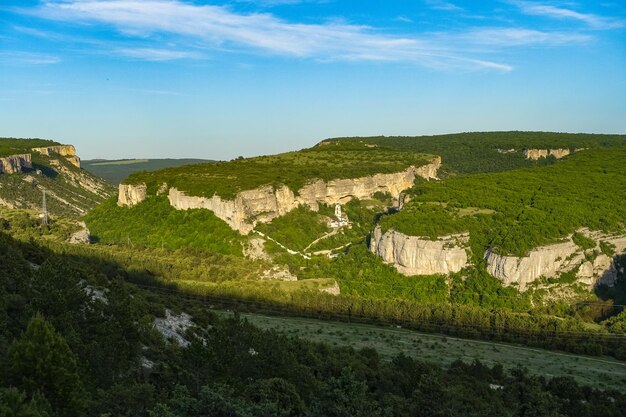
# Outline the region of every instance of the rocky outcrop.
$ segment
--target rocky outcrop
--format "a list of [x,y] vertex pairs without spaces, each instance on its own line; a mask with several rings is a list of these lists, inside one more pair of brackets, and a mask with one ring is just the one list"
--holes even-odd
[[502,256],[490,250],[486,251],[484,257],[487,262],[487,270],[493,276],[501,280],[504,285],[518,284],[520,290],[525,290],[528,284],[541,277],[549,278],[558,276],[560,273],[572,270],[582,262],[584,255],[576,244],[570,240],[566,242],[537,248],[533,250],[526,257]]
[[[578,268],[576,275],[578,281],[592,287],[600,283],[611,286],[615,284],[618,272],[615,265],[615,257],[610,257],[600,252],[599,243],[596,247],[583,252],[572,240],[570,236],[566,242],[535,248],[526,257],[502,256],[488,249],[485,253],[488,273],[501,280],[504,285],[517,284],[522,291],[526,289],[528,284],[542,277],[553,278]],[[579,230],[598,241],[602,240],[615,246],[618,254],[626,252],[626,236],[605,236],[597,233],[593,234],[585,230]],[[594,260],[589,260],[587,255],[591,255]]]
[[80,158],[76,154],[75,147],[72,145],[56,145],[58,146],[43,147],[33,148],[32,150],[39,153],[47,156],[51,156],[53,154],[57,154],[61,156],[64,156],[67,161],[80,168]]
[[0,173],[4,173],[11,174],[21,172],[23,168],[32,168],[31,154],[18,154],[0,158]]
[[370,251],[383,259],[384,263],[393,264],[402,275],[421,275],[448,274],[457,272],[468,265],[468,259],[465,247],[469,238],[469,234],[460,234],[443,237],[437,240],[429,240],[425,238],[414,236],[409,236],[392,230],[382,233],[381,227],[377,226],[372,235],[370,246]]
[[84,222],[79,223],[80,230],[72,234],[68,242],[74,244],[89,244],[91,240],[91,236],[89,230]]
[[133,206],[140,203],[146,199],[147,193],[147,188],[146,184],[142,183],[137,185],[129,184],[119,184],[118,190],[118,200],[117,204],[120,206]]
[[[197,209],[207,209],[213,211],[217,217],[223,220],[232,228],[243,234],[248,234],[258,222],[268,222],[287,213],[300,205],[306,205],[317,212],[320,202],[331,205],[345,203],[354,198],[362,199],[371,198],[377,192],[390,193],[396,200],[402,191],[412,186],[417,177],[428,179],[436,178],[437,171],[441,164],[441,158],[435,158],[432,163],[419,167],[412,166],[401,172],[386,174],[376,174],[372,176],[352,179],[340,179],[327,181],[315,180],[302,187],[296,194],[285,185],[275,188],[269,185],[250,190],[239,192],[233,200],[226,200],[217,195],[210,197],[189,196],[173,187],[169,189],[168,197],[171,205],[178,210]],[[133,205],[145,198],[145,190],[141,199],[130,199],[128,185],[120,186],[119,205]]]
[[553,156],[557,159],[560,159],[571,154],[570,150],[566,148],[560,148],[558,149],[526,149],[523,151],[524,155],[527,159],[537,160],[541,158],[546,158],[549,156]]
[[194,324],[190,315],[184,312],[178,315],[173,314],[169,309],[166,309],[166,318],[156,318],[154,321],[153,326],[158,332],[162,334],[165,339],[173,341],[182,347],[188,347],[190,343],[184,336],[186,331],[191,327],[195,325]]

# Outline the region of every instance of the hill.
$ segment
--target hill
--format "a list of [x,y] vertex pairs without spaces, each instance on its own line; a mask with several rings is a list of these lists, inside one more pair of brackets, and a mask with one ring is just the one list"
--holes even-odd
[[144,171],[148,172],[168,168],[202,163],[213,162],[205,159],[171,159],[132,159],[110,160],[101,159],[87,160],[82,160],[82,167],[93,174],[106,180],[110,183],[117,185],[130,175],[136,172],[140,172]]
[[46,194],[48,211],[53,215],[75,217],[82,215],[110,196],[113,190],[109,183],[80,168],[80,161],[72,145],[61,145],[52,141],[24,139],[0,138],[0,151],[5,154],[0,159],[0,205],[10,208],[25,209],[41,209],[44,190]]
[[144,417],[165,416],[274,416],[317,417],[333,415],[389,416],[438,415],[521,415],[531,408],[536,415],[574,416],[585,415],[621,416],[626,403],[626,396],[610,384],[603,390],[581,385],[569,376],[547,377],[534,375],[520,367],[506,372],[501,365],[487,366],[476,360],[469,362],[457,360],[440,367],[402,354],[383,358],[372,349],[358,350],[326,345],[255,328],[245,320],[212,313],[203,299],[181,297],[177,294],[149,290],[127,283],[147,278],[148,273],[93,254],[91,248],[54,244],[48,247],[17,241],[0,231],[0,363],[0,410],[7,415],[49,416],[54,417],[115,415]]

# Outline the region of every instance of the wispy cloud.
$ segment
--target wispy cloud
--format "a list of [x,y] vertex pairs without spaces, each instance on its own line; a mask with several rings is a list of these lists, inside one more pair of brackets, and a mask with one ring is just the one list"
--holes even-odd
[[571,9],[536,2],[515,0],[510,2],[517,6],[524,14],[540,16],[563,20],[575,20],[586,24],[593,29],[606,30],[626,27],[626,21],[610,17],[601,16],[594,14],[577,12]]
[[509,47],[516,46],[531,46],[535,45],[548,46],[558,46],[572,44],[584,44],[592,42],[593,38],[589,35],[584,34],[561,32],[549,32],[520,28],[482,28],[469,31],[461,35],[462,39],[470,44],[481,45]]
[[149,61],[167,61],[183,59],[197,59],[202,57],[201,54],[194,52],[177,50],[167,49],[145,48],[120,48],[113,51],[115,53],[132,58]]
[[[38,8],[23,11],[42,18],[80,23],[95,23],[109,25],[128,36],[146,39],[153,35],[168,34],[200,42],[202,47],[225,48],[328,61],[342,60],[347,61],[413,62],[430,67],[445,68],[511,70],[508,65],[468,56],[463,52],[452,50],[445,45],[436,44],[425,38],[395,36],[381,33],[369,27],[349,24],[336,21],[318,24],[289,23],[268,13],[240,14],[224,6],[198,5],[177,0],[69,0],[65,1],[46,1]],[[118,50],[125,56],[155,60],[177,59],[192,57],[195,52],[189,51],[177,53],[173,50],[132,48]]]
[[8,51],[6,52],[0,52],[0,60],[6,65],[49,65],[61,62],[61,58],[57,56],[46,54],[29,52],[15,51]]
[[450,2],[445,1],[441,0],[426,0],[427,5],[429,5],[432,9],[436,10],[453,11],[461,11],[464,9]]

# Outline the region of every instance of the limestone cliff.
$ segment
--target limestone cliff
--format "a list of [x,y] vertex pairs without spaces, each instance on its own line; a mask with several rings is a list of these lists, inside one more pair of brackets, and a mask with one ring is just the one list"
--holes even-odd
[[132,206],[141,202],[146,199],[147,188],[145,184],[134,185],[130,184],[119,184],[118,193],[118,205],[123,206]]
[[[298,190],[297,195],[285,185],[275,188],[269,185],[239,192],[233,200],[227,200],[215,195],[209,198],[188,195],[174,187],[169,188],[168,197],[171,205],[178,210],[197,209],[207,209],[213,211],[217,217],[223,220],[232,228],[243,234],[248,234],[258,222],[268,222],[287,213],[300,205],[305,205],[317,211],[320,203],[332,204],[345,203],[354,198],[362,199],[371,198],[377,192],[390,193],[394,198],[398,198],[401,191],[411,187],[418,176],[427,179],[436,178],[437,171],[441,164],[441,160],[438,156],[429,164],[419,167],[412,166],[401,172],[377,175],[352,179],[339,179],[327,181],[313,180]],[[146,196],[146,184],[134,185],[121,184],[119,189],[118,204],[131,206],[144,200]]]
[[[550,278],[556,277],[561,274],[578,268],[577,275],[578,281],[591,287],[600,283],[612,286],[617,278],[617,271],[615,267],[615,259],[600,253],[599,245],[592,249],[585,251],[589,254],[596,253],[592,261],[587,260],[585,253],[572,241],[571,236],[565,242],[536,248],[525,257],[503,256],[489,250],[485,252],[485,258],[487,262],[487,270],[493,276],[501,280],[504,285],[517,284],[522,291],[526,289],[528,284],[541,277]],[[618,254],[626,251],[626,236],[605,236],[598,234],[590,234],[597,241],[602,240],[615,245]],[[583,231],[588,235],[588,231]]]
[[31,154],[18,154],[0,158],[0,173],[5,173],[10,174],[22,171],[22,168],[32,168]]
[[58,154],[65,157],[67,161],[80,168],[80,160],[76,153],[74,145],[57,145],[59,146],[41,147],[32,149],[33,151],[47,156],[51,156],[53,154]]
[[571,154],[570,150],[566,148],[565,149],[559,148],[561,149],[526,149],[523,151],[524,155],[527,159],[537,160],[541,158],[546,158],[549,156],[553,156],[557,159],[560,159]]
[[399,272],[405,275],[421,275],[448,274],[457,272],[468,265],[468,259],[465,247],[469,238],[469,234],[460,234],[443,237],[437,240],[430,240],[420,237],[407,235],[391,230],[383,234],[381,227],[377,225],[372,236],[370,246],[370,251],[383,259],[384,263],[393,264]]

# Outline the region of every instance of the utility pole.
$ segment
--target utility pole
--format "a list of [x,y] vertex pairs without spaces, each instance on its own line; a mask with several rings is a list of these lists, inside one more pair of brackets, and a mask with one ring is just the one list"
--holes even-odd
[[41,222],[42,226],[48,225],[48,215],[46,199],[46,193],[45,189],[41,191],[43,192],[42,214],[41,217]]

